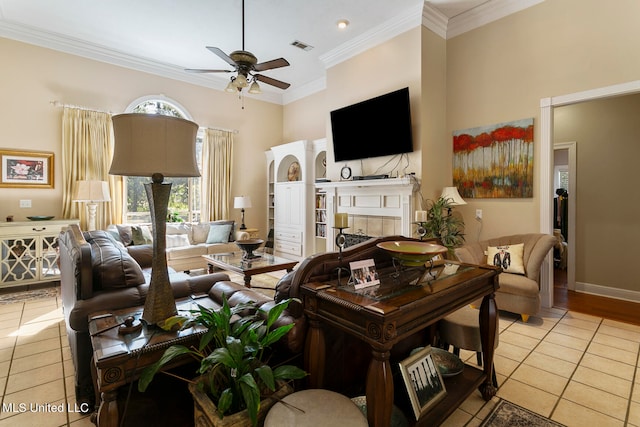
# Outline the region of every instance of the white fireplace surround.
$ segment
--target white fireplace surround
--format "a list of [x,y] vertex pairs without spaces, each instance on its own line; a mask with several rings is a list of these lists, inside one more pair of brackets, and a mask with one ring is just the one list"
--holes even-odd
[[328,227],[327,234],[328,241],[333,241],[336,233],[334,229],[334,213],[347,213],[349,217],[349,228],[343,232],[353,234],[363,234],[374,237],[385,235],[399,234],[409,237],[413,234],[412,226],[414,207],[414,197],[419,187],[419,182],[413,175],[408,177],[370,180],[339,181],[335,182],[316,183],[317,190],[326,192],[327,223]]

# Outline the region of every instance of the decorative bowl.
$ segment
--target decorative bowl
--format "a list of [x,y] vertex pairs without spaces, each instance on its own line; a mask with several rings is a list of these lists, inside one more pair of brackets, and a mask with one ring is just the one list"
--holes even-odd
[[[443,349],[436,347],[431,347],[431,354],[438,369],[443,377],[451,377],[460,374],[464,369],[464,362],[456,355]],[[410,356],[422,350],[425,347],[419,347],[411,351]]]
[[50,220],[54,218],[54,216],[27,216],[28,219],[34,221],[39,221]]
[[443,254],[447,252],[447,248],[441,245],[426,242],[410,241],[389,241],[387,242],[382,242],[377,244],[377,247],[386,251],[395,259],[405,266],[420,266],[424,264],[433,257],[439,254]]
[[260,255],[253,254],[253,251],[259,248],[265,241],[261,239],[247,239],[245,240],[238,240],[234,242],[243,252],[243,258],[248,259],[259,258]]

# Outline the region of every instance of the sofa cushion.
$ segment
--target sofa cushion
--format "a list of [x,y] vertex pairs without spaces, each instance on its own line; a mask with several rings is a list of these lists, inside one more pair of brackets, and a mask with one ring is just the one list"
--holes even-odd
[[166,248],[186,247],[190,246],[190,242],[187,234],[166,234]]
[[206,254],[207,247],[203,244],[193,245],[168,248],[167,252],[166,252],[168,260],[172,260],[190,258],[199,257]]
[[151,231],[149,227],[145,225],[132,225],[131,228],[132,239],[133,245],[145,245],[153,243],[153,239]]
[[190,245],[192,241],[192,228],[190,224],[184,223],[166,223],[166,235],[168,236],[170,235],[183,234],[187,235]]
[[140,266],[131,256],[126,249],[118,247],[110,234],[104,231],[99,230],[84,233],[84,238],[91,246],[91,255],[93,275],[93,286],[96,291],[107,289],[123,288],[140,285],[144,283],[145,279]]
[[217,224],[211,223],[206,243],[225,243],[230,241],[230,234],[232,230],[232,224]]
[[505,273],[525,274],[523,258],[524,248],[524,243],[505,245],[493,246],[489,246],[487,249],[487,264],[498,266],[502,268]]

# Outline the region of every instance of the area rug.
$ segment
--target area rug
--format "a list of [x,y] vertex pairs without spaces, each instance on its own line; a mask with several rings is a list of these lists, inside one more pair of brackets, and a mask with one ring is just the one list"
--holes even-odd
[[58,297],[60,293],[60,288],[56,286],[57,287],[51,287],[32,290],[19,291],[17,292],[0,293],[0,304],[7,304],[24,302],[36,300],[46,298]]
[[510,402],[501,399],[487,418],[482,423],[479,427],[563,427],[564,425],[551,420],[524,408]]

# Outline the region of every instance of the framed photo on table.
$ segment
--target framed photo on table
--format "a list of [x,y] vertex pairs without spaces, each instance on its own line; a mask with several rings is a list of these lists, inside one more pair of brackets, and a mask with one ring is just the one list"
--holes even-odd
[[368,259],[349,263],[351,272],[351,276],[355,289],[360,289],[380,284],[379,276],[376,270],[375,264],[373,259]]
[[29,188],[54,188],[54,153],[50,152],[28,151],[24,151],[0,149],[0,187]]
[[417,420],[434,405],[446,395],[446,389],[440,372],[434,361],[431,351],[431,347],[427,346],[422,350],[412,355],[406,359],[400,362],[400,369],[408,394],[414,414]]

